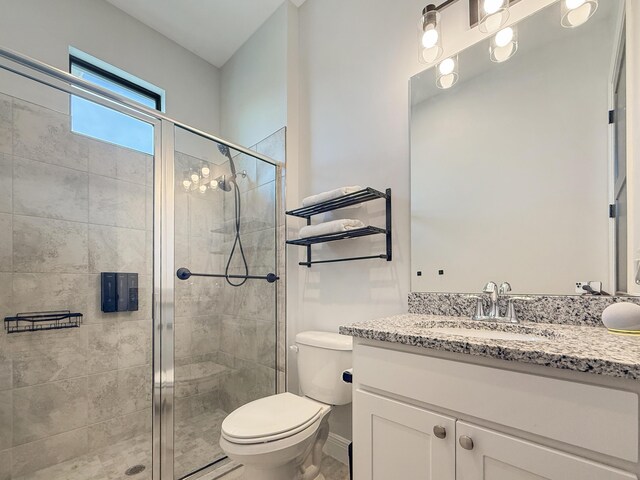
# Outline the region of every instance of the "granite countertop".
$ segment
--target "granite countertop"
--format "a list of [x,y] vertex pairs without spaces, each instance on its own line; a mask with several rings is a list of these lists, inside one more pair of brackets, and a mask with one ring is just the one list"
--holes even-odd
[[[524,322],[516,325],[491,322],[474,321],[467,318],[418,314],[405,314],[340,326],[340,334],[361,338],[402,344],[438,350],[543,366],[635,380],[640,380],[640,336],[624,336],[612,334],[602,327]],[[529,341],[471,337],[452,334],[433,330],[433,328],[448,328],[452,327],[491,330],[534,335],[537,341]]]

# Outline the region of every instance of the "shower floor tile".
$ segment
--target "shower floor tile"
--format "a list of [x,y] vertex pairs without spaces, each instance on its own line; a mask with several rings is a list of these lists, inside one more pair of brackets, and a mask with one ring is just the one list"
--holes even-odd
[[[12,477],[12,480],[152,480],[151,451],[151,437],[150,433],[111,445],[105,448],[40,470],[20,477]],[[221,410],[212,411],[175,423],[175,478],[180,478],[222,457],[223,453],[218,444],[221,424],[227,414]],[[124,475],[127,469],[137,465],[142,465],[146,468],[141,472],[131,476]]]
[[219,441],[222,422],[227,415],[224,411],[218,409],[213,412],[202,414],[182,421],[178,420],[175,427],[174,462],[175,478],[179,479],[196,470],[224,456],[224,454],[219,445]]
[[[119,480],[124,479],[151,480],[151,439],[146,436],[140,436],[120,442],[95,452],[72,459],[40,470],[30,474],[18,477],[13,477],[13,480]],[[125,470],[136,465],[142,465],[146,468],[135,476],[125,476]]]

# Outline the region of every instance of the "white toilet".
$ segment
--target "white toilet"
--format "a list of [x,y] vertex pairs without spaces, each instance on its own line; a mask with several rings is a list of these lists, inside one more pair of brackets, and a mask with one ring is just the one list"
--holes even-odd
[[343,382],[341,374],[352,366],[352,338],[335,333],[310,331],[299,333],[296,337],[297,360],[299,381],[304,397],[288,393],[278,394],[251,402],[237,409],[227,416],[222,425],[220,444],[227,456],[245,466],[245,478],[253,480],[324,480],[324,476],[319,472],[323,446],[329,434],[328,420],[332,405],[345,405],[352,401],[351,385]]

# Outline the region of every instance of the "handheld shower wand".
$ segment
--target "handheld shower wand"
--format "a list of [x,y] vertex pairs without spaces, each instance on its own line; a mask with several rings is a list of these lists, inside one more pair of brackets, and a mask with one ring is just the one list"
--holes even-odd
[[235,164],[231,155],[230,148],[226,145],[222,144],[218,144],[218,149],[220,153],[228,158],[230,164],[231,174],[232,179],[236,180],[235,179],[237,175],[236,171]]
[[218,144],[218,148],[221,154],[228,158],[231,171],[231,177],[223,182],[221,188],[225,191],[230,191],[233,187],[234,193],[234,212],[235,216],[234,223],[234,229],[235,231],[234,240],[225,269],[225,279],[229,285],[236,287],[242,286],[247,280],[247,278],[242,279],[239,283],[234,283],[229,277],[229,272],[231,264],[237,248],[239,250],[243,264],[245,277],[249,275],[249,269],[243,247],[240,233],[241,225],[241,194],[238,186],[236,180],[237,175],[235,165],[229,147],[222,144]]

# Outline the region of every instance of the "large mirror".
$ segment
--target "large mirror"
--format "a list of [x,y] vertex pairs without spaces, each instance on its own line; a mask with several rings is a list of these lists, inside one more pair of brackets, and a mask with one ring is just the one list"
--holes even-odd
[[[487,281],[509,281],[516,293],[577,295],[577,283],[591,282],[592,287],[609,293],[628,292],[635,284],[633,249],[626,234],[634,220],[627,215],[626,150],[626,73],[624,50],[624,0],[605,0],[587,22],[576,28],[562,28],[559,2],[553,4],[513,26],[514,32],[501,32],[502,38],[487,39],[411,78],[411,200],[412,290],[427,292],[479,292]],[[490,58],[492,39],[503,48]],[[452,70],[453,74],[437,82],[439,76]]]

